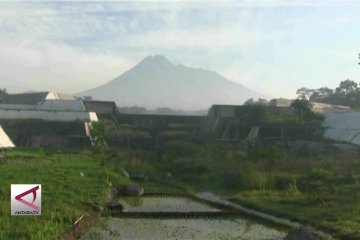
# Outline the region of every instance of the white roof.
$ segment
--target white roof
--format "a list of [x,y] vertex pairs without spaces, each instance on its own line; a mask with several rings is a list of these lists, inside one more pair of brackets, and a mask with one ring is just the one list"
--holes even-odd
[[5,132],[1,126],[0,127],[0,149],[10,148],[14,148],[15,146],[11,140]]
[[350,112],[351,110],[351,108],[347,106],[336,105],[323,103],[316,102],[312,102],[313,110],[315,112],[324,114],[334,112]]
[[53,92],[49,92],[45,99],[48,100],[75,100],[75,97],[72,95],[64,93]]

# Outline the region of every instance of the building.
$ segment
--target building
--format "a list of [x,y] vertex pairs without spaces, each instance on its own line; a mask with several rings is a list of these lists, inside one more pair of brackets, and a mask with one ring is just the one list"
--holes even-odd
[[268,102],[268,106],[279,107],[290,107],[291,103],[295,100],[293,99],[288,99],[280,98],[276,98],[278,99],[273,99]]
[[108,101],[100,101],[86,100],[82,100],[82,102],[86,111],[88,112],[92,112],[96,113],[98,117],[103,118],[112,119],[116,118],[119,114],[119,111],[115,103],[116,102]]
[[[256,111],[250,111],[249,105],[213,105],[209,110],[207,120],[208,128],[217,139],[228,141],[237,141],[241,139],[268,138],[281,138],[281,139],[293,137],[305,138],[310,136],[314,129],[311,127],[303,127],[295,123],[297,118],[289,106],[264,106]],[[258,119],[258,115],[264,117],[264,119]]]
[[10,94],[5,96],[0,99],[0,122],[7,131],[9,135],[18,146],[31,147],[52,147],[57,148],[70,147],[89,144],[89,127],[91,123],[98,121],[97,113],[88,111],[85,107],[82,100],[76,100],[73,96],[66,94],[62,94],[54,92],[40,92],[38,93]]
[[9,94],[0,98],[0,103],[5,104],[10,104],[31,105],[37,105],[42,103],[46,101],[47,100],[75,100],[75,97],[71,95],[62,93],[52,92],[33,92],[29,93]]
[[98,121],[96,113],[87,111],[82,100],[76,100],[73,96],[66,94],[62,94],[54,92],[39,92],[37,93],[9,94],[0,99],[0,119],[9,120],[25,120],[30,119],[34,120],[57,121],[62,121],[66,122],[71,121],[82,121],[87,122]]
[[7,149],[14,148],[15,146],[11,140],[1,126],[0,127],[0,163],[3,163],[5,159],[5,152]]
[[0,150],[6,150],[4,149],[14,148],[15,146],[12,141],[8,136],[4,130],[3,129],[1,125],[0,128]]
[[350,107],[346,106],[336,105],[323,103],[317,102],[311,102],[313,107],[313,111],[317,113],[325,114],[337,112],[348,112],[352,111]]
[[328,139],[335,140],[335,141],[351,143],[356,145],[360,145],[360,112],[336,112],[326,114],[325,119],[323,123],[323,126],[325,129],[324,137]]
[[[317,113],[324,114],[330,113],[333,112],[347,112],[351,111],[351,108],[347,106],[344,106],[331,104],[316,102],[311,101],[312,106],[312,110]],[[291,103],[295,100],[294,99],[290,99],[278,98],[279,99],[274,99],[270,100],[268,104],[269,106],[278,107],[290,107]]]

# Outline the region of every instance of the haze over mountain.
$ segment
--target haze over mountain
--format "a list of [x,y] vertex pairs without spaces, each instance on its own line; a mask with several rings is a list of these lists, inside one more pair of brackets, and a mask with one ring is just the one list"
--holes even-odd
[[227,79],[215,72],[201,69],[192,68],[182,65],[174,65],[161,54],[156,56],[148,56],[135,66],[126,72],[109,82],[93,89],[76,94],[78,96],[92,96],[94,99],[115,101],[118,106],[142,106],[149,108],[168,107],[174,109],[195,110],[208,108],[213,104],[241,104],[249,98],[258,98],[263,96],[237,83],[231,81]]

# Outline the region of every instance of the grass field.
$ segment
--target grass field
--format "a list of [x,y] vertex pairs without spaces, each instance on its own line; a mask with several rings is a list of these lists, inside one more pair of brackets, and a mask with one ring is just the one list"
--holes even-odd
[[301,193],[286,193],[282,191],[249,191],[236,194],[232,199],[246,206],[278,216],[297,221],[304,224],[308,224],[333,234],[341,239],[360,239],[360,201],[353,198],[350,194],[346,195],[341,195],[327,194],[323,196]]
[[[120,183],[127,181],[101,162],[104,157],[90,153],[65,153],[36,149],[17,149],[8,152],[6,163],[0,165],[0,176],[1,180],[0,191],[0,239],[53,239],[69,229],[74,222],[83,214],[94,212],[97,206],[101,205],[106,200],[108,193],[108,186],[110,181]],[[10,216],[10,184],[31,184],[33,183],[38,184],[42,184],[42,216]]]
[[[119,162],[126,170],[139,169],[149,174],[153,178],[183,187],[189,191],[209,191],[227,198],[235,199],[249,207],[261,210],[265,212],[299,221],[322,229],[345,239],[360,239],[360,155],[325,155],[321,156],[297,155],[290,154],[282,149],[274,148],[251,149],[247,152],[241,151],[235,147],[215,145],[204,145],[189,146],[189,143],[183,143],[178,141],[170,144],[162,150],[162,156],[160,160],[155,158],[153,153],[129,152],[120,154],[119,158],[124,160]],[[167,173],[171,173],[171,177],[166,177]]]
[[[350,239],[360,239],[360,156],[292,156],[278,149],[262,149],[250,152],[242,152],[233,147],[209,146],[196,146],[176,142],[163,149],[161,160],[155,152],[126,150],[114,151],[99,155],[88,152],[57,152],[38,149],[17,149],[9,152],[5,164],[0,165],[0,239],[52,239],[70,228],[73,223],[83,214],[94,212],[96,207],[104,203],[109,195],[109,183],[119,184],[130,181],[120,175],[122,167],[129,173],[144,172],[154,181],[170,183],[170,186],[152,182],[139,182],[145,189],[156,192],[207,191],[237,200],[246,205],[272,214],[289,218],[334,232],[339,236],[346,236]],[[10,184],[38,183],[42,184],[42,216],[32,217],[10,217]],[[175,188],[171,184],[184,187],[184,189]]]

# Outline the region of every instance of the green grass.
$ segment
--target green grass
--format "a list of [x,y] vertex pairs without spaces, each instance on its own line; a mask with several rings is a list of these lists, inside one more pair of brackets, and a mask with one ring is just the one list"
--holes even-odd
[[[197,145],[180,142],[173,142],[164,146],[161,152],[133,150],[114,150],[102,155],[95,155],[91,153],[78,153],[20,149],[9,152],[7,162],[0,166],[1,183],[0,188],[0,239],[51,239],[63,233],[83,214],[94,211],[94,205],[100,205],[107,199],[109,183],[118,184],[130,182],[119,174],[123,168],[130,173],[145,172],[151,179],[184,187],[184,189],[176,189],[172,186],[151,182],[138,182],[147,191],[163,192],[200,191],[212,191],[216,194],[237,199],[246,205],[270,213],[313,225],[341,235],[351,236],[355,239],[360,239],[360,193],[360,176],[360,156],[294,156],[275,148],[253,149],[248,152],[240,151],[236,146],[212,145]],[[10,183],[42,183],[42,217],[10,217]],[[275,180],[280,176],[286,180],[296,179],[287,189],[278,189]],[[301,185],[306,187],[313,182],[315,187],[320,186],[321,190],[317,188],[302,189]],[[85,177],[80,177],[80,172],[84,173]],[[169,172],[173,177],[167,177]],[[305,179],[304,183],[299,182]]]
[[[53,239],[61,234],[65,231],[71,228],[72,224],[83,214],[96,211],[94,206],[103,204],[107,197],[109,181],[116,182],[122,182],[126,181],[114,171],[101,165],[101,156],[88,153],[64,153],[49,151],[38,149],[33,150],[25,149],[17,149],[9,152],[5,164],[0,165],[0,176],[1,180],[0,191],[0,239]],[[31,184],[36,183],[42,184],[42,216],[10,216],[10,184]],[[84,173],[83,177],[80,176],[80,172]]]
[[331,232],[338,236],[346,236],[350,239],[360,239],[360,215],[359,202],[349,195],[336,195],[328,194],[321,196],[312,194],[298,193],[289,193],[282,191],[249,191],[236,194],[235,197],[237,199],[243,204],[247,206],[279,216],[310,224],[321,229]]
[[[120,165],[131,172],[135,169],[140,169],[148,174],[151,178],[181,186],[188,191],[192,192],[205,191],[211,191],[224,197],[236,198],[246,205],[275,215],[284,217],[312,225],[339,236],[346,236],[350,239],[360,239],[360,155],[318,155],[310,156],[298,154],[292,154],[280,148],[271,147],[251,149],[247,152],[239,150],[236,146],[211,144],[207,145],[196,145],[196,151],[190,151],[186,154],[178,154],[179,149],[187,147],[188,143],[173,142],[174,147],[170,144],[163,145],[162,158],[157,158],[153,152],[134,152],[128,151],[126,155],[118,157]],[[172,174],[171,178],[165,177],[168,172]]]

